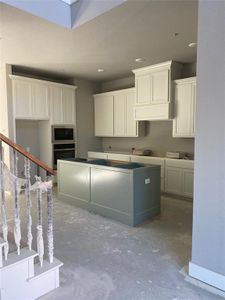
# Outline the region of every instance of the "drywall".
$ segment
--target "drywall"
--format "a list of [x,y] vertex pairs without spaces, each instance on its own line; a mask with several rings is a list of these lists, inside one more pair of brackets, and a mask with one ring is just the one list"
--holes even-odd
[[99,84],[92,82],[84,80],[78,79],[74,79],[73,84],[77,86],[76,93],[76,113],[77,135],[77,151],[78,157],[87,157],[87,153],[89,150],[100,151],[102,150],[102,139],[94,137],[94,107],[93,94],[97,93],[101,90]]
[[[207,282],[213,285],[221,284],[220,288],[225,290],[225,261],[224,257],[225,249],[225,145],[225,86],[224,82],[225,76],[225,61],[224,59],[225,47],[224,39],[225,35],[225,1],[207,1],[199,0],[199,9],[198,41],[197,86],[197,105],[195,151],[195,169],[194,192],[193,246],[192,247],[192,264],[205,268],[200,270],[198,278],[203,281],[207,279],[217,278],[215,283]],[[197,273],[193,271],[190,275],[196,277]],[[206,276],[207,270],[214,271]]]
[[152,122],[146,122],[146,131],[147,135],[143,137],[135,138],[103,138],[103,150],[109,150],[109,147],[111,147],[111,150],[130,150],[133,148],[148,148],[153,151],[153,155],[160,156],[165,156],[166,151],[184,151],[190,153],[192,158],[194,151],[194,139],[190,139],[172,138],[172,121],[156,121]]
[[123,78],[110,81],[103,82],[101,85],[101,92],[106,92],[111,91],[117,89],[121,89],[134,87],[134,75],[131,75],[131,76]]
[[[131,148],[148,148],[152,149],[154,154],[158,156],[164,156],[167,151],[184,151],[190,153],[193,158],[194,150],[194,139],[182,138],[172,138],[172,121],[154,121],[152,122],[146,122],[146,136],[138,138],[103,138],[102,140],[103,150],[108,150],[110,146],[112,150],[131,150]],[[101,86],[101,91],[104,92],[120,89],[126,88],[134,86],[134,76],[124,78],[107,82],[103,82]],[[190,64],[184,64],[182,70],[182,78],[194,76],[196,72],[196,63]]]

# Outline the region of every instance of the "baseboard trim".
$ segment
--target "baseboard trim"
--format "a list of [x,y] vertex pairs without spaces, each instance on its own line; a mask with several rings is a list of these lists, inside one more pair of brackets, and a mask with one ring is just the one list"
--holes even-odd
[[201,281],[206,283],[223,291],[225,291],[225,276],[223,275],[210,270],[195,264],[191,262],[189,262],[189,276],[190,276]]

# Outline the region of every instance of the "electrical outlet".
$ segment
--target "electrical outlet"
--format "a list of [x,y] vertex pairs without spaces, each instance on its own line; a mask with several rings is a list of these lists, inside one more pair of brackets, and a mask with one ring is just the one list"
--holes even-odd
[[145,184],[150,184],[150,178],[146,178],[145,180]]

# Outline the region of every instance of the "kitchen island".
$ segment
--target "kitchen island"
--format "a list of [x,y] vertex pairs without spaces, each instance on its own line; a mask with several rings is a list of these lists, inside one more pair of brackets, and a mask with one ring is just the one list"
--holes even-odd
[[139,163],[129,163],[100,159],[92,160],[73,159],[69,160],[58,160],[57,174],[58,186],[58,199],[65,201],[88,210],[124,223],[131,226],[135,226],[160,213],[160,167],[153,165],[146,166]]

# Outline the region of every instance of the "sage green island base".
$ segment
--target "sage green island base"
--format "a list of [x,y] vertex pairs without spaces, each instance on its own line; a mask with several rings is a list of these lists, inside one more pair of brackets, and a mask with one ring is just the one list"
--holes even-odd
[[120,163],[115,161],[101,160],[96,160],[88,161],[77,159],[69,160],[58,160],[58,169],[57,173],[58,189],[58,198],[62,200],[96,213],[116,220],[131,226],[135,226],[160,213],[160,166],[150,165],[148,166],[137,163]]

